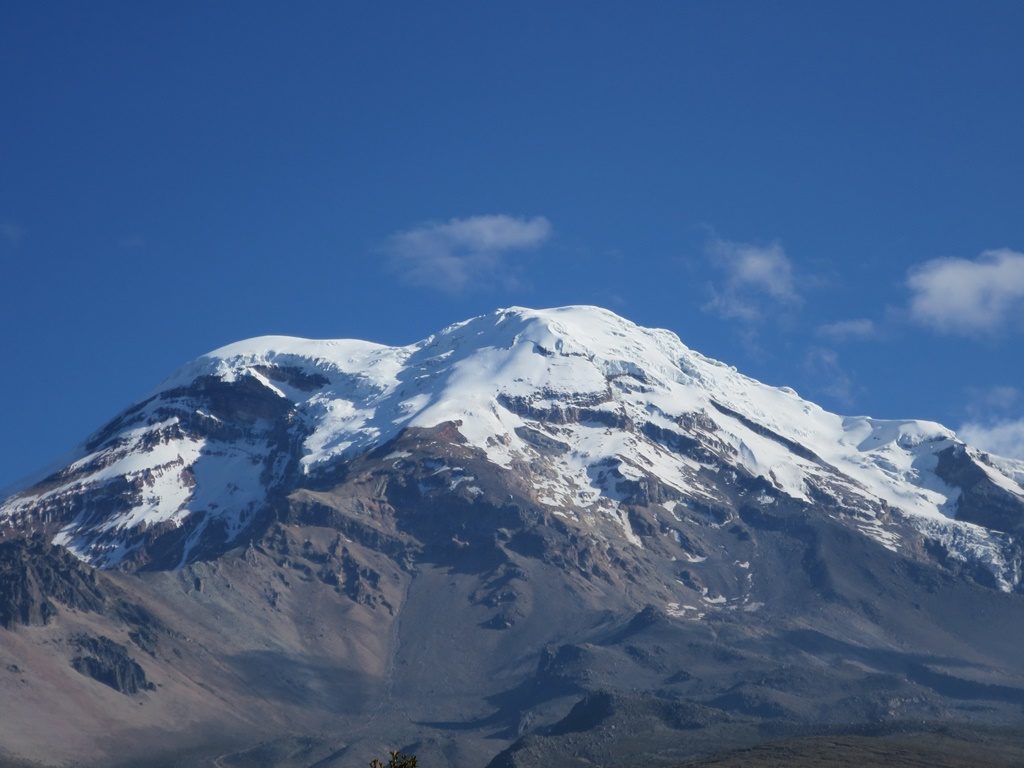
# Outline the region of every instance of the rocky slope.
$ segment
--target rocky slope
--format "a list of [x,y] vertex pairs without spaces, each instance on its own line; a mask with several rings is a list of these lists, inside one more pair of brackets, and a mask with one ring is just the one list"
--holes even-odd
[[0,699],[15,715],[0,725],[0,744],[13,756],[59,763],[84,753],[97,763],[145,758],[155,764],[356,765],[390,745],[416,750],[433,765],[545,765],[555,758],[607,765],[644,752],[647,765],[693,758],[723,745],[755,745],[767,735],[853,723],[964,720],[999,726],[1020,724],[1024,671],[1015,639],[1024,627],[1021,558],[1024,464],[978,452],[936,423],[837,416],[785,389],[766,386],[687,348],[671,332],[641,328],[603,309],[569,307],[542,311],[511,309],[459,323],[409,347],[271,337],[237,343],[199,358],[88,439],[72,463],[0,505],[0,670]]

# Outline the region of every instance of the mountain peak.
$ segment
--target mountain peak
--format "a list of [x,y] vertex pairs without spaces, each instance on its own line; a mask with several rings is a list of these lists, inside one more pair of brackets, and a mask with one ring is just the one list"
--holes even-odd
[[640,355],[652,352],[651,347],[657,344],[667,347],[674,353],[689,351],[675,333],[668,330],[645,328],[603,307],[589,305],[570,305],[544,309],[533,309],[515,306],[501,309],[451,326],[440,334],[470,329],[478,336],[479,345],[508,346],[520,341],[531,341],[546,349],[557,347],[567,353],[602,355]]
[[[0,520],[45,520],[58,527],[55,540],[95,564],[117,565],[155,536],[178,535],[178,564],[197,556],[212,527],[225,545],[235,541],[257,521],[269,503],[305,482],[318,483],[367,453],[414,433],[445,429],[470,458],[523,482],[532,502],[582,526],[597,518],[612,520],[628,543],[644,546],[629,520],[629,510],[661,498],[667,505],[692,504],[719,509],[724,520],[737,514],[735,493],[723,477],[745,477],[762,484],[764,504],[782,496],[803,506],[828,502],[858,512],[853,527],[887,547],[898,548],[903,540],[885,522],[904,517],[935,538],[958,540],[958,556],[984,560],[1009,587],[1019,578],[1010,574],[999,535],[1021,524],[1015,505],[1024,500],[1016,468],[965,448],[951,431],[931,422],[879,420],[831,414],[788,389],[765,385],[687,348],[673,332],[642,327],[598,306],[572,306],[539,310],[511,307],[454,324],[419,342],[395,347],[363,341],[264,336],[222,347],[184,366],[152,395],[90,437],[75,461],[34,487],[14,496],[0,508]],[[1006,495],[1009,512],[993,518],[975,514],[969,485]]]

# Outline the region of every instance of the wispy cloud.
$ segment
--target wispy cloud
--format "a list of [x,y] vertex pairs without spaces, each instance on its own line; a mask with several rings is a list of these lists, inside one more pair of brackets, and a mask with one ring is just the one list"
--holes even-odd
[[123,236],[118,239],[118,246],[123,249],[130,250],[136,250],[144,248],[146,245],[146,239],[140,235],[133,234]]
[[968,387],[967,392],[967,400],[966,411],[970,420],[975,421],[989,420],[1004,417],[1015,409],[1020,403],[1024,403],[1024,395],[1017,387],[1006,385],[985,387]]
[[2,220],[0,223],[0,237],[10,245],[16,247],[20,245],[25,235],[25,230],[10,220]]
[[958,429],[958,435],[968,444],[997,455],[1011,458],[1024,459],[1024,418],[997,421],[992,423],[967,422]]
[[1019,322],[1024,313],[1024,253],[1006,249],[984,251],[977,259],[946,258],[929,261],[912,269],[908,276],[908,285],[911,291],[910,314],[914,320],[939,332],[962,335],[976,335],[997,332]]
[[1024,393],[1014,386],[1000,385],[1000,386],[968,388],[966,409],[968,420],[957,430],[960,437],[969,444],[986,451],[1004,456],[1024,459],[1024,418],[1019,416],[1024,400]]
[[877,329],[873,319],[859,318],[839,321],[819,326],[816,330],[816,335],[835,341],[858,340],[870,339],[876,335]]
[[723,275],[722,279],[710,285],[711,298],[703,308],[723,317],[751,322],[761,320],[769,310],[798,305],[801,299],[795,287],[793,265],[779,242],[763,246],[714,238],[707,245],[707,253],[714,265]]
[[966,408],[968,419],[958,430],[958,434],[969,444],[998,455],[1024,459],[1024,418],[1019,417],[1020,409],[1024,401],[1024,392],[1013,386],[1002,385],[982,388],[968,388],[969,401]]
[[838,354],[835,350],[823,347],[812,347],[805,355],[803,367],[810,379],[813,389],[832,398],[843,406],[853,405],[855,389],[854,382],[841,366]]
[[387,239],[383,247],[393,269],[410,284],[455,294],[488,283],[513,283],[515,270],[508,262],[508,254],[537,248],[551,236],[551,223],[543,216],[528,218],[494,214],[451,219],[442,223],[430,223],[394,234]]

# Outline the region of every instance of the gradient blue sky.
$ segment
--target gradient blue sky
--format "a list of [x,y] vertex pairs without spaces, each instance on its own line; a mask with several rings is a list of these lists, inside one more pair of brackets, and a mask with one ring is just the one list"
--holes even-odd
[[773,384],[787,384],[835,411],[939,420],[1001,450],[1024,453],[1024,254],[1024,4],[1017,2],[725,2],[214,3],[6,2],[0,6],[0,323],[0,487],[49,463],[188,359],[232,340],[269,333],[411,342],[452,321],[507,305],[601,304],[642,324],[672,328],[689,345]]

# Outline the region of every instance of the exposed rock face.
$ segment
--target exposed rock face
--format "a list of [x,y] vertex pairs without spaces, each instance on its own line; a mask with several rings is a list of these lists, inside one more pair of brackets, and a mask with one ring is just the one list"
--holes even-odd
[[[271,338],[234,345],[195,361],[87,441],[78,460],[0,505],[0,665],[18,669],[0,676],[0,737],[16,754],[58,762],[83,754],[96,765],[173,754],[180,764],[346,766],[399,747],[439,766],[613,764],[630,756],[649,765],[665,765],[772,736],[865,723],[968,721],[1002,727],[1024,725],[1024,666],[1018,639],[1024,632],[1020,534],[1024,511],[1024,465],[977,452],[937,424],[837,417],[787,391],[759,384],[688,349],[668,332],[642,329],[599,309],[511,310],[461,323],[411,347]],[[46,720],[61,738],[32,739],[30,723]]]
[[[191,559],[217,556],[253,523],[262,523],[273,504],[275,488],[288,475],[293,458],[292,406],[254,378],[229,383],[212,376],[199,376],[186,387],[172,387],[140,403],[106,425],[83,445],[84,457],[35,486],[33,503],[9,506],[8,525],[25,531],[59,532],[55,540],[97,565],[149,569],[171,569]],[[286,372],[279,374],[305,385],[308,379]],[[187,500],[193,502],[193,509],[182,509]]]
[[998,482],[1002,479],[997,468],[991,465],[987,456],[973,455],[965,445],[955,445],[944,449],[938,455],[936,475],[961,491],[956,504],[956,517],[999,532],[1018,534],[1024,533],[1024,513],[1019,486],[1011,482]]
[[95,572],[72,556],[62,548],[49,545],[40,536],[0,542],[0,626],[8,630],[17,625],[44,625],[50,622],[58,611],[57,604],[84,611],[100,612],[105,607],[105,600],[98,585]]
[[147,680],[144,670],[128,653],[125,647],[103,636],[93,637],[86,635],[77,635],[71,640],[78,654],[71,659],[71,666],[77,671],[123,694],[133,695],[145,690],[152,690],[156,687]]

